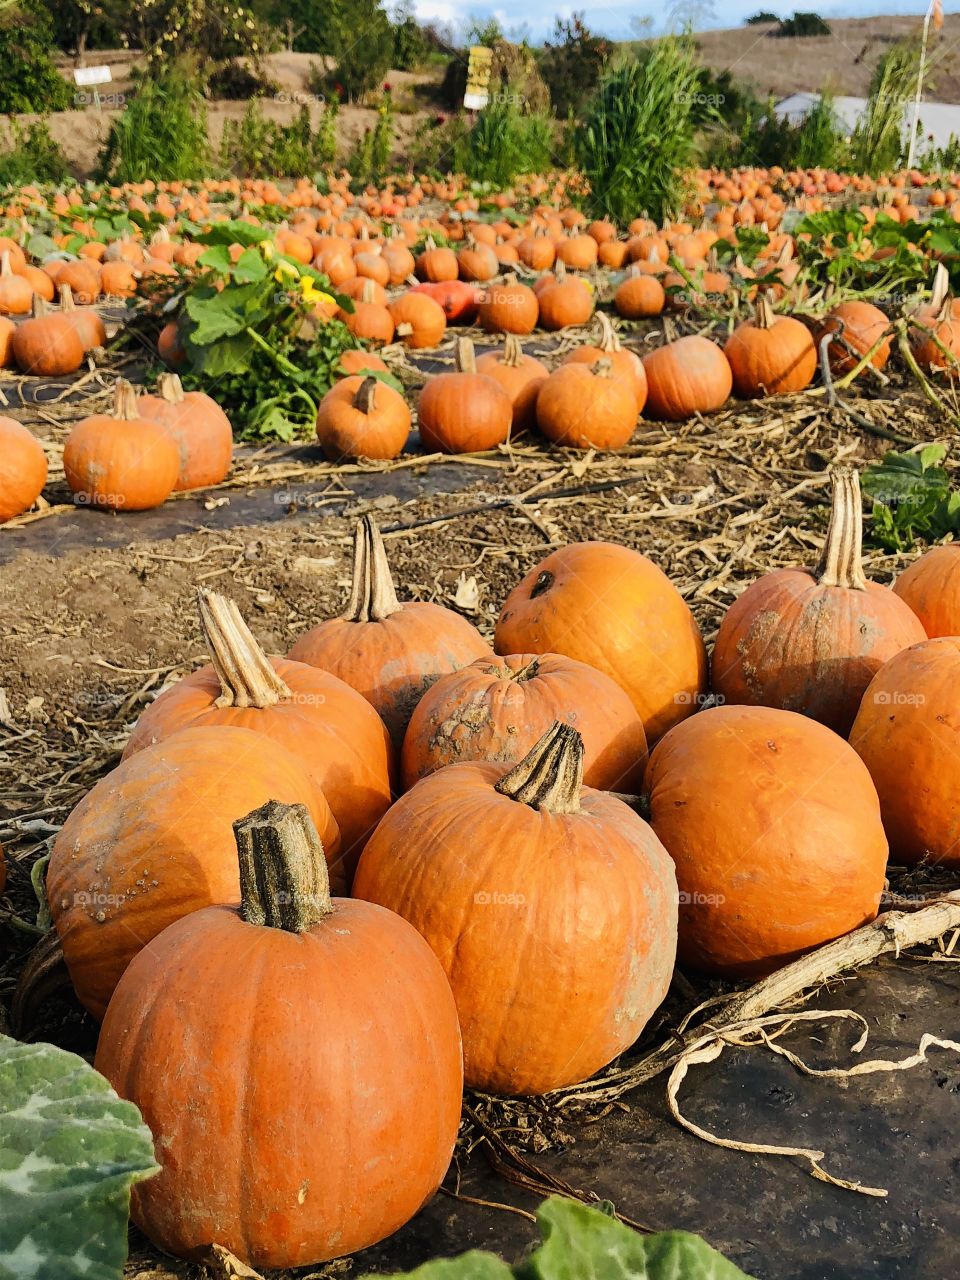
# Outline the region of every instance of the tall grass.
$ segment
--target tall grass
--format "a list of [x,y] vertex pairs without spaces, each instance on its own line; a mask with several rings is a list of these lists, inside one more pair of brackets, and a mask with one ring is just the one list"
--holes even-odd
[[190,67],[168,62],[156,73],[143,75],[133,99],[113,123],[99,160],[98,178],[119,183],[152,180],[185,180],[203,178],[208,172],[208,147],[206,105],[196,76]]
[[831,90],[823,88],[816,104],[797,128],[795,152],[779,162],[783,167],[816,168],[842,168],[847,160],[844,130],[835,110],[835,99]]
[[690,187],[689,173],[696,155],[694,109],[699,91],[699,66],[695,46],[688,34],[661,39],[631,60],[612,68],[601,80],[596,97],[588,107],[578,147],[579,161],[592,187],[588,202],[593,212],[624,224],[644,211],[659,221],[679,215]]
[[885,171],[897,168],[904,154],[903,124],[915,93],[920,60],[920,42],[916,37],[896,42],[881,58],[871,80],[867,108],[851,139],[851,162],[855,171],[875,176]]
[[549,117],[536,114],[524,114],[514,99],[517,95],[507,92],[494,99],[479,112],[472,126],[453,145],[453,169],[465,173],[471,180],[507,186],[520,174],[543,172],[553,167],[556,141],[554,123]]

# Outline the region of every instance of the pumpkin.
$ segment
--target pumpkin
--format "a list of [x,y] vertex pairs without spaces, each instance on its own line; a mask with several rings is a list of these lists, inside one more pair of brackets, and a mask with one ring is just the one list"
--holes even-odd
[[882,370],[889,360],[892,338],[887,332],[889,322],[885,314],[871,303],[854,300],[839,304],[828,313],[817,327],[816,334],[817,346],[828,335],[835,335],[828,345],[828,359],[831,372],[838,375],[851,372],[866,354],[877,347],[869,362],[874,368]]
[[459,276],[463,281],[474,282],[490,280],[498,274],[499,266],[495,253],[490,246],[480,243],[473,236],[468,236],[465,245],[456,256]]
[[389,273],[389,284],[394,287],[399,286],[415,274],[415,259],[407,246],[400,240],[395,239],[390,242],[383,252],[383,258],[387,265]]
[[615,373],[608,359],[600,359],[592,366],[579,363],[561,365],[551,373],[538,392],[536,407],[537,426],[548,439],[560,445],[585,449],[615,449],[623,447],[633,434],[637,419],[635,384],[627,376]]
[[456,372],[439,374],[428,379],[420,393],[418,408],[419,432],[426,450],[448,453],[464,453],[491,449],[507,440],[512,422],[513,411],[510,397],[497,382],[477,371],[473,343],[462,337],[456,345]]
[[[355,301],[372,301],[384,306],[388,305],[389,297],[386,289],[375,281],[368,277],[358,275],[338,286],[338,293]],[[331,303],[323,302],[317,305],[322,308],[325,313],[329,311]],[[333,315],[337,314],[339,310],[334,300],[333,305]]]
[[558,264],[556,278],[537,294],[540,311],[539,322],[544,329],[555,331],[566,327],[585,325],[593,314],[593,295],[588,284],[580,278],[565,278],[563,264]]
[[415,259],[415,274],[419,280],[432,283],[458,280],[459,268],[456,254],[451,249],[444,247],[437,247],[431,236],[427,238],[423,252]]
[[90,259],[76,259],[78,260],[65,262],[58,272],[55,283],[59,294],[64,284],[69,286],[77,303],[83,306],[93,305],[100,293],[100,267]]
[[644,727],[628,695],[607,675],[561,654],[484,657],[438,679],[417,703],[402,743],[402,779],[406,790],[421,778],[447,765],[475,759],[517,764],[556,720],[575,726],[584,744],[584,781],[591,787],[634,794],[640,791],[647,755]]
[[475,285],[457,280],[419,284],[410,291],[415,295],[424,294],[439,304],[444,312],[447,323],[452,325],[473,323],[477,316],[481,292]]
[[507,392],[512,404],[512,433],[534,427],[536,420],[536,403],[539,390],[549,375],[549,371],[541,361],[524,353],[516,335],[506,335],[502,351],[486,351],[476,359],[477,371],[495,381]]
[[131,1209],[136,1224],[164,1251],[197,1260],[209,1255],[212,1240],[256,1270],[315,1265],[373,1244],[397,1230],[428,1201],[446,1173],[458,1131],[462,1096],[462,1060],[455,1004],[440,965],[416,931],[396,916],[366,902],[330,897],[320,843],[303,806],[269,804],[236,823],[241,904],[197,911],[169,927],[135,958],[117,988],[101,1030],[95,1065],[119,1094],[137,1105],[156,1140],[161,1173],[134,1188]]
[[370,516],[363,516],[356,526],[351,597],[342,616],[323,622],[304,634],[291,649],[289,659],[327,670],[361,693],[381,716],[399,750],[408,721],[418,701],[437,679],[491,653],[489,648],[474,626],[456,612],[431,602],[399,602],[392,579],[381,534]]
[[135,389],[123,379],[117,379],[113,413],[93,415],[83,419],[73,428],[65,444],[63,458],[65,476],[78,504],[118,511],[138,511],[161,505],[174,489],[181,467],[180,451],[168,429],[158,421],[140,416]]
[[663,311],[666,300],[665,290],[660,282],[655,276],[631,269],[627,276],[617,288],[614,297],[614,305],[617,312],[622,318],[633,319],[645,318],[659,315]]
[[556,246],[549,236],[541,233],[537,233],[527,237],[520,241],[517,247],[520,261],[531,270],[540,272],[549,270],[553,267],[556,257]]
[[446,331],[447,320],[443,309],[434,298],[418,291],[408,291],[392,301],[388,306],[395,325],[395,334],[408,348],[419,349],[435,347],[442,342]]
[[267,657],[251,634],[234,602],[202,588],[198,593],[202,630],[212,661],[161,694],[139,717],[125,749],[123,759],[183,729],[213,725],[232,725],[251,729],[294,752],[304,762],[313,782],[327,800],[341,831],[341,855],[331,871],[336,887],[347,889],[363,843],[390,803],[394,756],[386,729],[368,702],[340,679],[301,662]]
[[135,296],[137,289],[137,282],[138,274],[130,264],[122,261],[105,262],[101,274],[101,285],[103,293],[108,299],[124,299]]
[[142,396],[138,404],[142,415],[164,425],[177,445],[180,461],[178,477],[175,486],[176,491],[190,490],[219,484],[227,477],[232,464],[233,436],[231,424],[223,410],[210,396],[198,391],[185,392],[176,373],[163,373],[157,380],[157,395]]
[[9,250],[4,250],[0,257],[0,315],[22,315],[30,312],[35,290],[23,276],[14,273]]
[[949,543],[930,548],[902,573],[893,586],[894,593],[909,606],[930,638],[960,635],[960,544]]
[[392,343],[394,335],[394,321],[387,304],[375,300],[375,283],[367,278],[364,282],[360,300],[354,301],[353,312],[339,311],[339,316],[354,336],[363,341],[380,344]]
[[731,367],[734,391],[743,399],[800,392],[809,386],[817,370],[817,351],[809,330],[801,321],[789,316],[775,316],[767,295],[763,293],[757,301],[755,320],[740,324],[725,344],[724,353]]
[[960,638],[944,636],[929,640],[902,651],[881,667],[867,688],[851,730],[850,742],[871,774],[877,793],[894,864],[911,866],[921,863],[954,869],[960,866],[960,820],[956,800],[960,778],[955,729],[960,720]]
[[28,264],[15,272],[29,283],[34,293],[40,295],[46,302],[53,302],[55,295],[55,288],[52,280],[46,271],[42,268]]
[[648,354],[643,360],[648,386],[648,395],[645,408],[648,418],[679,421],[700,413],[709,413],[722,407],[730,396],[733,381],[731,367],[722,350],[710,340],[698,335],[689,335],[666,343]]
[[60,301],[62,313],[70,318],[80,337],[84,349],[84,353],[105,346],[107,339],[105,326],[98,312],[92,307],[77,308],[69,285],[65,283],[60,286]]
[[172,368],[181,368],[186,360],[186,352],[181,339],[177,322],[169,321],[160,332],[157,341],[157,355],[167,365]]
[[0,368],[7,368],[13,365],[13,338],[18,326],[10,319],[6,317],[0,317]]
[[33,295],[32,318],[19,324],[11,339],[11,350],[14,361],[22,373],[42,377],[66,376],[77,371],[83,363],[85,353],[82,340],[71,317],[62,313],[51,313],[40,295]]
[[858,474],[843,467],[832,472],[833,506],[824,549],[815,571],[780,568],[756,580],[731,606],[720,625],[712,662],[712,689],[726,702],[778,707],[808,715],[846,737],[856,715],[864,691],[880,667],[896,653],[927,638],[923,627],[911,608],[886,587],[866,580],[861,562],[862,514]]
[[14,239],[6,236],[0,236],[0,260],[4,254],[8,254],[12,272],[19,273],[26,264],[26,258],[23,250]]
[[34,506],[46,482],[48,469],[45,453],[39,442],[27,428],[12,418],[0,416],[0,524],[25,512]]
[[703,641],[693,615],[674,586],[654,563],[630,548],[604,542],[583,542],[559,548],[534,567],[508,595],[496,625],[494,648],[498,654],[558,652],[610,675],[630,696],[643,721],[648,742],[654,742],[673,725],[696,710],[706,689],[707,662]]
[[949,296],[949,276],[943,262],[937,264],[930,302],[915,313],[909,336],[910,347],[917,362],[924,371],[943,371],[949,379],[956,377],[960,366],[960,300]]
[[580,234],[562,238],[557,246],[557,259],[569,268],[577,270],[588,270],[597,264],[598,248],[597,241],[588,234]]
[[606,312],[597,312],[600,331],[600,341],[595,345],[583,345],[576,347],[565,355],[563,363],[584,363],[594,366],[599,359],[608,361],[613,372],[626,377],[635,387],[637,414],[642,412],[647,396],[647,382],[642,362],[635,352],[624,348]]
[[519,282],[515,275],[508,274],[501,283],[490,284],[484,292],[479,308],[479,321],[482,328],[492,333],[530,334],[536,326],[539,313],[537,296],[530,287]]
[[54,842],[46,877],[48,901],[73,986],[82,1004],[99,1020],[128,964],[169,924],[208,905],[238,901],[239,883],[232,823],[269,799],[305,803],[319,828],[327,857],[336,863],[340,845],[339,829],[323,795],[294,754],[276,743],[266,752],[263,738],[251,729],[214,726],[178,733],[133,755],[99,781],[70,814]]
[[583,745],[575,729],[557,722],[514,767],[485,761],[454,764],[423,779],[395,803],[370,841],[358,869],[354,895],[389,908],[409,921],[431,945],[451,982],[462,1030],[466,1082],[477,1089],[513,1095],[538,1094],[586,1079],[632,1044],[664,997],[671,979],[676,947],[677,887],[671,861],[645,822],[616,797],[582,786]]
[[883,891],[888,853],[876,791],[866,769],[848,743],[821,724],[789,711],[765,707],[723,706],[708,709],[676,726],[652,751],[645,780],[651,825],[674,861],[680,893],[679,962],[711,974],[752,978],[765,974],[875,918]]
[[343,378],[321,399],[316,422],[317,437],[327,457],[334,461],[350,458],[365,457],[376,459],[394,459],[402,450],[410,434],[411,416],[403,396],[392,388],[371,375]]
[[363,349],[353,349],[345,351],[341,354],[335,374],[336,378],[341,378],[353,375],[365,375],[377,371],[387,373],[389,368],[380,356]]

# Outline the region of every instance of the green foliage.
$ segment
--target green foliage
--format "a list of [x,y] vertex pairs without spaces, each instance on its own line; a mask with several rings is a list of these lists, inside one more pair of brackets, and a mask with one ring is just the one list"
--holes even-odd
[[778,23],[781,21],[778,15],[770,11],[763,11],[761,10],[745,19],[745,25],[756,25]]
[[383,95],[374,127],[366,130],[358,137],[348,158],[346,166],[358,188],[362,188],[372,183],[379,184],[388,172],[394,137],[394,113],[391,93],[387,90]]
[[687,35],[662,38],[635,58],[607,71],[588,110],[578,142],[579,161],[592,189],[587,203],[597,216],[610,216],[623,225],[645,210],[659,222],[679,214],[689,189],[689,172],[695,157],[695,111],[700,69],[693,41]]
[[223,0],[152,0],[148,3],[130,4],[128,0],[98,0],[98,9],[115,22],[124,46],[143,49],[152,68],[183,57],[193,57],[206,78],[231,60],[239,58],[257,62],[276,45],[279,36],[248,7]]
[[546,41],[539,60],[540,72],[549,89],[551,104],[556,115],[562,118],[581,115],[586,102],[595,92],[602,73],[611,55],[612,46],[609,41],[592,33],[585,24],[583,13],[574,12],[569,19],[556,18],[552,40]]
[[380,0],[293,0],[285,7],[298,32],[294,47],[298,51],[324,54],[334,59],[337,68],[329,73],[319,66],[310,90],[328,97],[336,95],[355,102],[379,86],[390,66],[394,51],[394,30]]
[[48,1044],[24,1044],[0,1035],[0,1180],[0,1276],[12,1279],[28,1275],[69,1280],[120,1280],[127,1253],[127,1225],[131,1185],[158,1172],[151,1136],[134,1104],[119,1099],[105,1078],[77,1056]]
[[98,179],[121,183],[151,180],[188,180],[203,178],[208,173],[208,150],[206,104],[195,76],[186,64],[171,62],[141,79],[137,93],[113,123],[99,160]]
[[64,78],[59,74],[50,55],[54,27],[46,10],[39,0],[21,0],[0,9],[0,100],[0,114],[58,111],[67,109],[72,104],[73,94]]
[[831,36],[831,30],[827,22],[818,14],[814,12],[794,12],[793,16],[781,21],[778,29],[774,34],[779,37],[788,38],[819,36]]
[[44,182],[59,183],[65,180],[68,175],[67,163],[63,151],[50,134],[46,119],[40,119],[27,124],[11,121],[10,147],[0,152],[0,186],[19,186],[28,183]]
[[407,161],[412,171],[419,174],[424,173],[436,176],[452,171],[458,147],[470,127],[462,112],[448,117],[441,114],[434,117],[421,125],[407,147]]
[[412,7],[408,4],[402,4],[394,10],[393,21],[393,52],[392,65],[401,70],[415,70],[425,62],[430,52],[430,46],[426,32],[416,19]]
[[266,119],[258,101],[251,98],[240,121],[225,122],[220,151],[220,166],[239,176],[271,175],[296,177],[312,174],[332,164],[336,157],[336,126],[337,106],[323,106],[315,128],[309,105],[303,104],[294,120],[287,125]]
[[466,43],[470,46],[485,46],[491,48],[505,39],[503,30],[498,19],[493,16],[481,16],[471,15],[470,24],[467,32]]
[[113,14],[107,12],[106,7],[95,0],[45,0],[45,7],[53,25],[53,40],[56,46],[64,50],[79,51],[94,48],[115,49],[121,42],[121,35]]
[[507,186],[520,174],[541,172],[552,167],[555,138],[553,121],[541,115],[524,114],[512,95],[506,93],[495,98],[477,114],[471,127],[458,138],[453,147],[453,168],[475,181]]
[[846,158],[846,147],[843,127],[836,113],[834,94],[825,88],[815,105],[797,128],[798,136],[794,154],[788,162],[780,161],[781,167],[816,168],[837,168],[842,166]]
[[946,454],[945,445],[926,445],[901,453],[889,451],[880,462],[867,468],[862,475],[862,490],[873,502],[871,535],[873,540],[888,550],[898,552],[911,548],[920,537],[928,541],[939,541],[948,535],[960,532],[960,494],[952,489],[947,471],[941,465]]
[[603,1207],[590,1207],[576,1201],[554,1196],[543,1203],[536,1216],[542,1239],[536,1250],[513,1268],[490,1252],[474,1250],[454,1259],[433,1260],[407,1274],[406,1280],[750,1280],[745,1274],[697,1236],[679,1230],[644,1235],[622,1224]]
[[871,80],[867,108],[851,138],[851,162],[856,171],[873,175],[898,167],[903,153],[903,126],[905,111],[914,94],[920,64],[920,42],[916,37],[896,42],[880,59]]
[[815,167],[844,168],[848,161],[848,150],[842,124],[835,113],[833,94],[824,89],[818,101],[804,119],[796,125],[776,116],[773,98],[762,104],[745,86],[723,84],[728,73],[724,72],[716,80],[716,87],[707,79],[701,92],[709,107],[714,95],[719,96],[722,125],[708,128],[703,136],[703,159],[705,164],[725,168],[746,164],[768,167],[778,165],[785,169]]

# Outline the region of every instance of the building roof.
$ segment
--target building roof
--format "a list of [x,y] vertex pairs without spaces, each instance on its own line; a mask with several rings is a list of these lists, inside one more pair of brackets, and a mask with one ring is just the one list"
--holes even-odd
[[[960,104],[922,101],[920,105],[921,149],[946,147],[953,136],[960,140]],[[775,104],[774,112],[778,119],[786,119],[792,124],[800,123],[821,98],[817,93],[800,92],[790,95]],[[834,111],[848,132],[852,132],[867,107],[867,99],[842,96],[833,100]],[[905,109],[904,132],[908,132],[913,120],[913,103]]]

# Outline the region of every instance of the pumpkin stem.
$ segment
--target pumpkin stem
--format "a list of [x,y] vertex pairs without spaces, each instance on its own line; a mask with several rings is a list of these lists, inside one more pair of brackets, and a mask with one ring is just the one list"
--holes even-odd
[[333,912],[327,865],[320,839],[306,806],[270,801],[232,824],[239,857],[242,918],[249,923],[294,933],[304,933]]
[[525,757],[495,784],[495,791],[538,810],[555,814],[579,812],[583,773],[584,751],[581,735],[570,726],[558,721],[546,732]]
[[378,381],[374,376],[367,376],[363,380],[353,399],[353,407],[368,415],[376,409],[376,392]]
[[11,262],[10,250],[4,250],[0,258],[0,276],[8,277],[13,274]]
[[355,622],[381,621],[402,609],[402,604],[398,601],[381,534],[371,515],[365,515],[357,522],[354,545],[354,562],[351,595],[347,608],[341,616],[345,620]]
[[180,404],[185,400],[185,394],[179,376],[173,372],[164,372],[157,378],[157,390],[161,398],[171,404]]
[[567,274],[565,264],[561,259],[556,262],[555,273],[555,278],[556,282],[562,284],[565,280]]
[[72,312],[77,310],[73,295],[71,286],[67,283],[63,283],[59,287],[58,293],[61,310],[65,312]]
[[865,590],[868,584],[861,563],[862,540],[862,507],[858,472],[852,468],[838,467],[831,471],[832,491],[832,510],[823,552],[815,573],[820,585]]
[[137,392],[130,382],[122,378],[118,378],[115,389],[114,406],[112,417],[124,421],[133,421],[139,418],[137,403]]
[[471,340],[465,337],[457,338],[455,358],[457,372],[473,374],[477,372],[474,346]]
[[519,683],[522,683],[534,678],[538,675],[541,661],[541,655],[537,655],[525,666],[518,671],[509,673],[509,678]]
[[361,287],[361,302],[368,304],[374,303],[375,299],[374,282],[372,278],[366,278]]
[[598,345],[603,352],[615,352],[621,350],[621,342],[613,327],[612,321],[606,312],[598,311],[597,315],[601,336]]
[[524,360],[524,355],[519,338],[513,334],[505,335],[501,364],[512,367],[520,367]]
[[50,313],[49,303],[38,293],[33,296],[31,311],[31,315],[34,319],[47,317]]
[[197,594],[202,631],[221,687],[221,694],[214,704],[218,707],[251,707],[263,709],[292,697],[291,690],[280,677],[249,629],[235,602],[206,588],[199,588]]
[[949,276],[943,262],[939,262],[934,275],[931,294],[930,307],[932,311],[939,312],[946,302],[949,294]]
[[756,304],[756,324],[760,329],[768,330],[774,326],[776,317],[768,295],[766,291],[759,293]]

